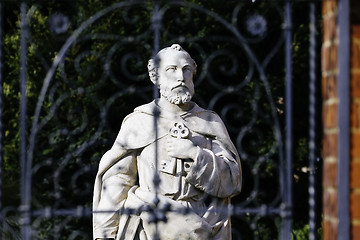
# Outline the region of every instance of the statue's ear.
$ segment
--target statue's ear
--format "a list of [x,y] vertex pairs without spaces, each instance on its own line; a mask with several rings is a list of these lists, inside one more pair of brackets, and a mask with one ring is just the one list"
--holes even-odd
[[150,79],[153,83],[154,84],[156,84],[156,68],[154,59],[150,59],[148,62],[147,68],[148,66],[148,71]]

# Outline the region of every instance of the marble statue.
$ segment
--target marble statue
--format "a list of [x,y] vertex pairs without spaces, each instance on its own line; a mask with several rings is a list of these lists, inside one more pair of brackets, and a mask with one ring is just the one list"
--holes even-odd
[[[239,156],[221,119],[215,112],[203,109],[190,100],[194,93],[193,77],[196,72],[196,63],[178,43],[163,49],[155,56],[160,60],[158,66],[153,59],[149,60],[148,68],[150,79],[160,89],[160,97],[149,103],[135,108],[134,112],[125,117],[117,137],[112,147],[101,158],[95,182],[93,204],[93,229],[94,239],[135,239],[146,240],[153,239],[155,232],[159,233],[159,239],[199,239],[203,240],[214,239],[231,239],[231,227],[229,211],[230,198],[240,192],[242,176]],[[163,221],[152,223],[152,211],[136,211],[120,214],[115,210],[128,209],[149,209],[143,206],[166,208]],[[154,115],[157,111],[159,115],[155,126]],[[154,181],[154,173],[158,173],[159,181]],[[156,165],[156,155],[158,160]]]

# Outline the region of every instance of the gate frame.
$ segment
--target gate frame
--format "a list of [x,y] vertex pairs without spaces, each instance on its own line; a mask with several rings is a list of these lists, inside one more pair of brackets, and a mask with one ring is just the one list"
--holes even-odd
[[[285,19],[284,27],[286,51],[285,56],[286,73],[285,77],[286,89],[285,99],[286,103],[286,129],[285,164],[285,174],[283,177],[282,205],[280,210],[280,214],[282,218],[281,235],[281,239],[286,240],[291,238],[292,222],[292,156],[293,152],[292,135],[293,124],[292,113],[292,64],[291,60],[292,54],[292,33],[291,24],[292,20],[291,7],[292,0],[285,0]],[[21,182],[21,194],[22,198],[20,212],[21,210],[22,233],[23,239],[31,239],[30,223],[31,181],[31,160],[28,153],[28,144],[31,151],[32,135],[30,136],[30,140],[27,144],[26,127],[26,80],[26,59],[28,20],[26,14],[26,0],[22,0],[21,5],[21,33],[20,64],[21,68],[20,75],[20,93],[21,91],[20,110],[21,141],[20,145],[21,175],[23,178]],[[159,21],[158,14],[159,3],[155,3],[153,23],[155,37],[154,38],[154,52],[159,51]],[[2,147],[2,106],[0,101],[0,197],[1,199]],[[2,98],[2,67],[1,63],[2,52],[0,47],[0,100]],[[1,19],[0,17],[0,46],[2,38]],[[2,9],[0,0],[0,14]],[[0,200],[0,210],[2,206]],[[2,216],[0,212],[0,220]]]

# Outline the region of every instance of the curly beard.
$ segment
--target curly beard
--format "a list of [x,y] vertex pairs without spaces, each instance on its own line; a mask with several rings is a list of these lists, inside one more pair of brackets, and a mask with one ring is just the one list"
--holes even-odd
[[172,89],[165,87],[167,88],[160,88],[160,94],[170,102],[170,103],[175,104],[177,105],[182,104],[189,102],[192,98],[194,92],[191,92],[188,88],[184,87],[180,87],[170,90]]

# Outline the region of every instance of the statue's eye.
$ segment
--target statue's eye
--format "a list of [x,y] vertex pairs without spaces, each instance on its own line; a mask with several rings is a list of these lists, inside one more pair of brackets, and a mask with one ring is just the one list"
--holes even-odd
[[176,66],[170,66],[166,68],[166,71],[176,71],[177,67],[176,69]]
[[183,68],[184,73],[186,71],[192,71],[191,67],[189,66],[187,66]]

